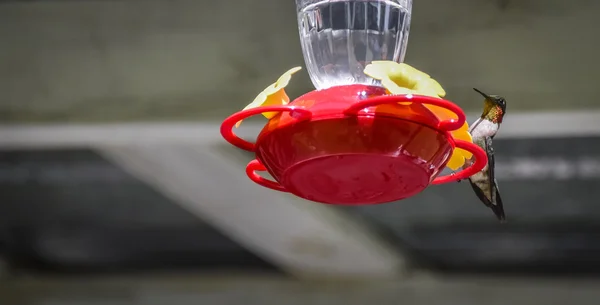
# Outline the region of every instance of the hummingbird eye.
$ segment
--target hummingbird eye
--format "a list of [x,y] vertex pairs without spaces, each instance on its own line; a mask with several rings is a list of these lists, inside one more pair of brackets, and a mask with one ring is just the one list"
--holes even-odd
[[503,113],[506,111],[506,102],[504,98],[499,98],[497,101],[498,106],[500,107]]

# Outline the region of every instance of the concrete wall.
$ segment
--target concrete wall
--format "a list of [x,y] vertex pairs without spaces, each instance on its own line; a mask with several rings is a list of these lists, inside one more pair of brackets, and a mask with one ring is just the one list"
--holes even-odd
[[[42,1],[6,2],[0,6],[0,121],[95,121],[200,119],[221,118],[240,108],[289,67],[303,63],[300,51],[293,2],[276,0],[230,1]],[[600,64],[596,58],[600,43],[596,30],[600,23],[596,13],[600,8],[600,2],[589,0],[522,0],[516,1],[468,0],[416,0],[407,61],[431,74],[444,84],[452,99],[471,110],[479,108],[479,99],[469,88],[475,86],[508,96],[511,110],[530,110],[564,108],[588,108],[597,106],[595,80],[600,79]],[[312,88],[304,71],[292,83],[291,92],[293,97]]]

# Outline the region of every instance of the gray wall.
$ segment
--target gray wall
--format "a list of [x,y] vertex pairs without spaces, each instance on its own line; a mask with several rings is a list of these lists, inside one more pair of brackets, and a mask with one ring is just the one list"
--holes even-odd
[[[4,122],[33,121],[107,121],[133,120],[221,118],[242,107],[290,66],[303,64],[298,39],[293,1],[268,0],[252,1],[41,1],[7,2],[0,5],[0,118]],[[553,108],[588,108],[597,106],[595,80],[600,78],[600,66],[596,57],[600,44],[596,30],[600,23],[596,13],[600,8],[600,2],[589,0],[536,0],[502,1],[458,0],[454,1],[415,0],[413,22],[407,61],[440,79],[452,98],[471,111],[479,108],[479,99],[469,88],[475,86],[508,96],[511,110],[533,110]],[[291,95],[295,96],[312,88],[304,71],[291,83]]]

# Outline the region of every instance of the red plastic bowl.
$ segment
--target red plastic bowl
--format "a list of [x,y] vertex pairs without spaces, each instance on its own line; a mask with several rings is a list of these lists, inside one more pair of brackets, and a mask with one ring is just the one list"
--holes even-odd
[[[246,170],[250,179],[263,186],[280,191],[289,192],[306,199],[323,203],[352,205],[385,203],[410,197],[422,191],[431,183],[438,184],[464,179],[481,170],[488,161],[484,151],[472,143],[453,139],[449,131],[459,129],[465,122],[465,115],[458,106],[448,101],[424,96],[402,95],[397,96],[387,95],[382,87],[350,85],[309,92],[285,106],[258,107],[239,112],[226,119],[221,126],[221,132],[224,138],[239,148],[255,152],[257,159],[250,162]],[[267,123],[259,135],[255,145],[234,135],[232,128],[238,121],[259,113],[281,111]],[[437,177],[448,161],[455,146],[472,152],[476,159],[472,166],[453,175],[442,177]],[[451,110],[456,114],[456,119],[441,121],[422,104],[431,104]],[[267,170],[276,181],[271,181],[260,176],[255,172]],[[412,102],[407,105],[398,102]]]

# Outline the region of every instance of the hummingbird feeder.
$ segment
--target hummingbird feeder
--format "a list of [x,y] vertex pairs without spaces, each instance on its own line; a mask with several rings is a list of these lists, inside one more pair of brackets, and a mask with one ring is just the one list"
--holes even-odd
[[[386,83],[386,79],[367,72],[371,63],[386,63],[396,65],[404,59],[410,20],[411,0],[380,1],[338,1],[296,0],[303,53],[310,77],[317,90],[309,92],[290,102],[283,88],[297,69],[291,70],[257,97],[258,107],[251,107],[229,116],[221,125],[221,134],[231,145],[255,153],[256,158],[247,164],[246,173],[251,180],[266,188],[289,193],[308,200],[329,204],[350,205],[379,204],[408,198],[420,192],[431,184],[440,184],[465,179],[483,169],[488,162],[485,152],[470,141],[470,136],[456,136],[467,133],[464,112],[454,103],[416,90],[403,94],[396,94]],[[254,143],[242,139],[233,132],[234,127],[247,117],[262,114],[270,118]],[[438,176],[456,154],[460,162],[452,166],[461,171],[445,176]],[[257,173],[267,171],[274,179],[267,179]],[[466,167],[464,155],[470,160]]]

